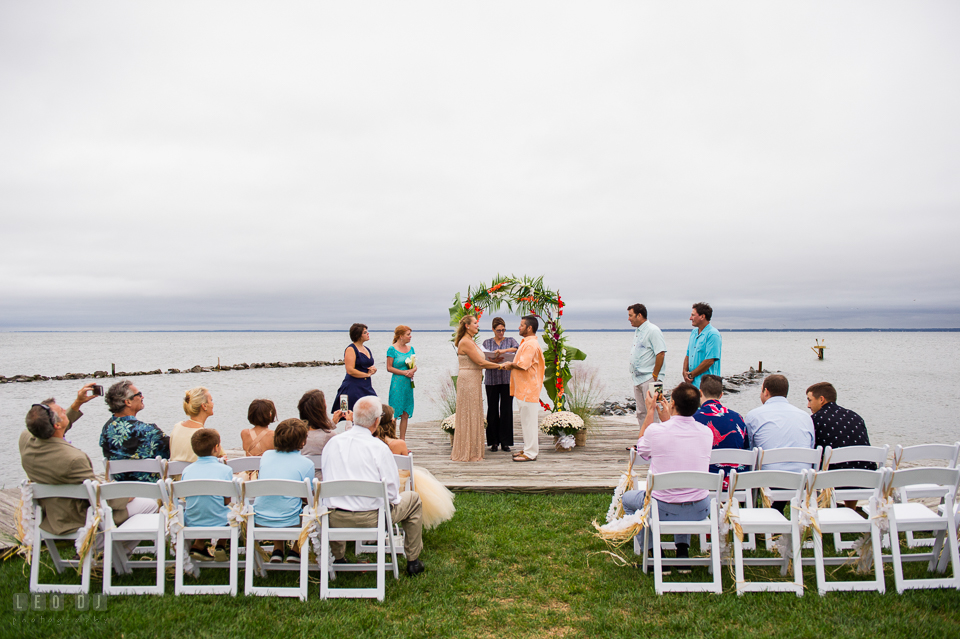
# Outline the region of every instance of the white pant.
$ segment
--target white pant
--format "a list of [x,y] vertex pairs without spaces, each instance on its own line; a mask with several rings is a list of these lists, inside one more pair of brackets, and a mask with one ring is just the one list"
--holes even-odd
[[522,401],[518,399],[522,434],[524,444],[523,453],[529,458],[534,459],[538,456],[539,450],[539,446],[538,413],[540,409],[539,403]]
[[[128,519],[138,514],[150,514],[157,513],[159,509],[158,507],[157,500],[145,498],[133,498],[127,505]],[[140,542],[137,540],[129,540],[121,542],[128,556],[130,555]],[[97,551],[103,551],[103,533],[98,533],[95,541]]]

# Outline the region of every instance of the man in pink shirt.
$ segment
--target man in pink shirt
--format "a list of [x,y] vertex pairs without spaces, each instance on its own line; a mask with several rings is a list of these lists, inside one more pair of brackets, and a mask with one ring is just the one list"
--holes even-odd
[[544,356],[536,335],[539,325],[538,318],[529,314],[521,319],[519,333],[523,339],[513,361],[504,366],[511,370],[510,392],[518,401],[524,446],[522,452],[515,453],[512,461],[519,462],[535,461],[539,451],[538,436],[538,418],[540,394],[544,379],[545,363]]
[[[650,461],[649,474],[655,474],[674,471],[695,471],[708,472],[713,439],[712,431],[692,418],[700,406],[700,391],[690,383],[682,383],[672,390],[670,404],[658,403],[649,391],[646,398],[647,413],[636,448],[640,457]],[[695,521],[707,518],[709,507],[709,494],[708,490],[688,489],[654,490],[651,496],[658,501],[658,508],[661,520]],[[630,515],[642,509],[645,497],[645,491],[629,491],[624,493],[622,502],[625,514]],[[675,535],[677,558],[688,557],[689,535]],[[652,423],[658,412],[662,423]],[[649,548],[650,540],[648,535],[647,540]]]

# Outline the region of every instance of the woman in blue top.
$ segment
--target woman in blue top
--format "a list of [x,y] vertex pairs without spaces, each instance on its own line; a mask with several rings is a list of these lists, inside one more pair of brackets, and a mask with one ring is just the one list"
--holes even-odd
[[355,323],[350,328],[349,333],[352,343],[345,349],[344,360],[346,375],[332,403],[331,412],[340,411],[340,397],[345,394],[348,398],[348,404],[347,409],[352,411],[353,407],[357,400],[365,396],[376,395],[370,378],[377,372],[372,354],[363,344],[371,338],[365,324]]
[[[314,478],[315,469],[312,461],[299,453],[307,438],[307,425],[299,419],[293,418],[280,422],[274,432],[274,450],[265,451],[261,457],[259,472],[259,479],[283,479],[299,481]],[[294,497],[272,496],[257,497],[254,504],[255,516],[255,524],[259,526],[280,528],[301,526],[302,499]],[[276,540],[274,546],[270,562],[283,562],[283,541]],[[287,550],[286,563],[300,563],[299,547],[294,543],[291,549]]]
[[408,422],[408,418],[413,416],[414,404],[413,385],[413,378],[417,369],[415,361],[415,349],[409,345],[412,335],[412,331],[409,326],[401,325],[395,328],[393,343],[387,352],[387,371],[393,374],[388,399],[388,403],[394,410],[395,415],[399,416],[399,438],[404,441]]

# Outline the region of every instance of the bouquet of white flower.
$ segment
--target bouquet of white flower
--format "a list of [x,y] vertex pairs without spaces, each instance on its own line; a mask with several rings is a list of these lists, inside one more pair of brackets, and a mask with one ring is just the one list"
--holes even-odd
[[[413,354],[405,360],[406,365],[408,369],[412,369],[416,367],[416,356],[417,355]],[[414,379],[410,378],[411,389],[415,388],[415,384]]]
[[559,411],[553,413],[548,416],[541,422],[539,427],[540,431],[557,437],[561,437],[565,435],[575,435],[577,431],[585,429],[585,425],[582,419],[574,413],[569,411]]

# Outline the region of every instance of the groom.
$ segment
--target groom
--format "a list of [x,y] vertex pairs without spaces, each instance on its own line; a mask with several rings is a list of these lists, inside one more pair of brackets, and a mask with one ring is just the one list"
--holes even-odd
[[513,361],[505,364],[504,368],[512,371],[510,379],[510,394],[516,398],[519,403],[521,427],[524,444],[523,450],[514,454],[513,461],[518,462],[535,461],[539,453],[538,432],[538,418],[540,394],[544,378],[545,360],[536,335],[539,326],[538,319],[531,314],[520,319],[519,335],[523,338]]

